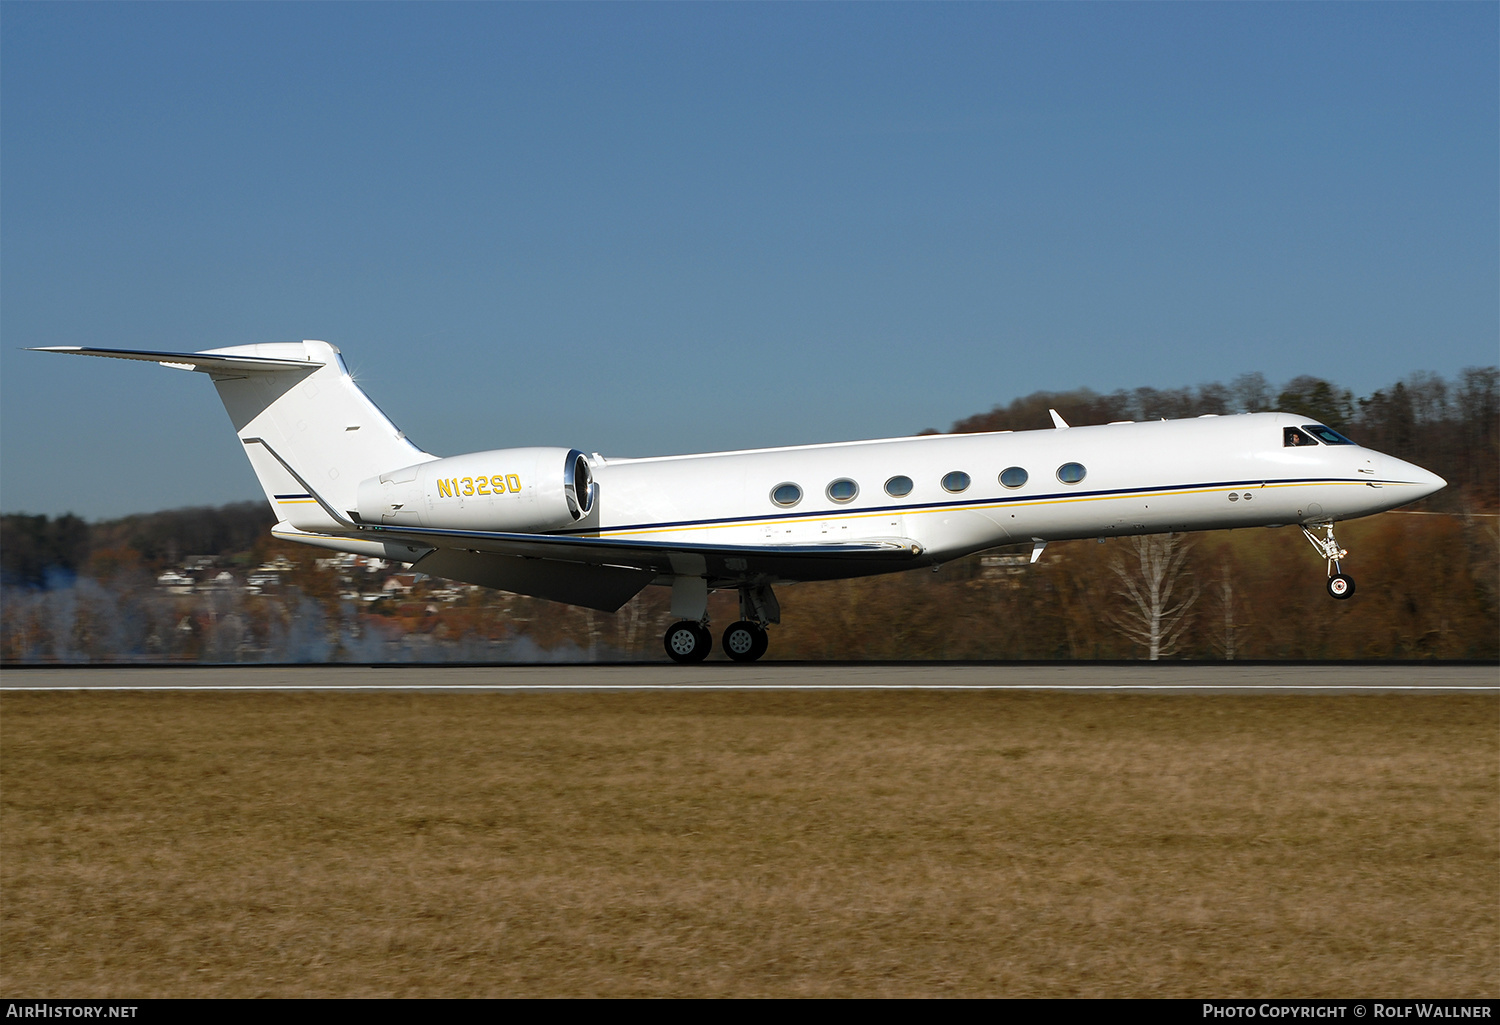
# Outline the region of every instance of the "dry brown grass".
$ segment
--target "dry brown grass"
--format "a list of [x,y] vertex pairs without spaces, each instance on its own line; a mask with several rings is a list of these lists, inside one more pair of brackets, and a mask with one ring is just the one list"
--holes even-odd
[[1030,995],[1489,996],[1500,993],[1500,709],[1494,696],[1265,697],[981,694],[7,694],[0,706],[0,992],[34,996],[603,995]]

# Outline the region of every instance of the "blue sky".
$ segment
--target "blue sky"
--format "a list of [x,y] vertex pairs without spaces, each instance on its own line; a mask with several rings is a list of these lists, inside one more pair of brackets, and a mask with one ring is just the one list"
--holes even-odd
[[338,344],[374,398],[419,444],[438,454],[539,443],[634,455],[910,434],[1039,390],[1190,385],[1259,370],[1276,383],[1311,372],[1366,394],[1412,372],[1496,363],[1500,336],[1500,7],[1495,4],[28,4],[0,3],[0,509],[103,516],[260,496],[208,380],[155,367],[21,353],[21,346],[75,344],[186,350],[310,336]]

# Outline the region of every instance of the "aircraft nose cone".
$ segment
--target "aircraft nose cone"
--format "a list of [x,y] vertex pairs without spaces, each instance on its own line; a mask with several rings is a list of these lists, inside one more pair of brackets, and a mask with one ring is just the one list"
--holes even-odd
[[1447,482],[1444,478],[1421,467],[1403,461],[1398,463],[1398,475],[1400,479],[1411,481],[1416,487],[1419,493],[1419,497],[1425,497],[1437,492],[1447,486]]

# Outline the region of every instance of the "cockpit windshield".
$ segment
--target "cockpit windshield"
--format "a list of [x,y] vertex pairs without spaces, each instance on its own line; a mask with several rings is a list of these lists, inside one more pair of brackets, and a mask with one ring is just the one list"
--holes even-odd
[[1317,442],[1313,438],[1294,427],[1285,427],[1283,433],[1283,441],[1284,447],[1316,446]]
[[1303,425],[1302,430],[1307,432],[1321,440],[1324,444],[1333,445],[1351,445],[1355,443],[1327,426],[1316,424]]

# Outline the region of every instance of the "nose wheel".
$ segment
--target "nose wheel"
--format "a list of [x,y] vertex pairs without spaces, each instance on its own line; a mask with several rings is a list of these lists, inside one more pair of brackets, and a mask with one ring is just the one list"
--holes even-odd
[[1334,536],[1334,525],[1330,521],[1326,526],[1326,537],[1320,538],[1305,526],[1301,527],[1304,535],[1326,561],[1328,578],[1326,588],[1331,597],[1341,600],[1349,598],[1355,591],[1355,583],[1352,577],[1341,572],[1340,560],[1348,555],[1348,551],[1339,546]]

